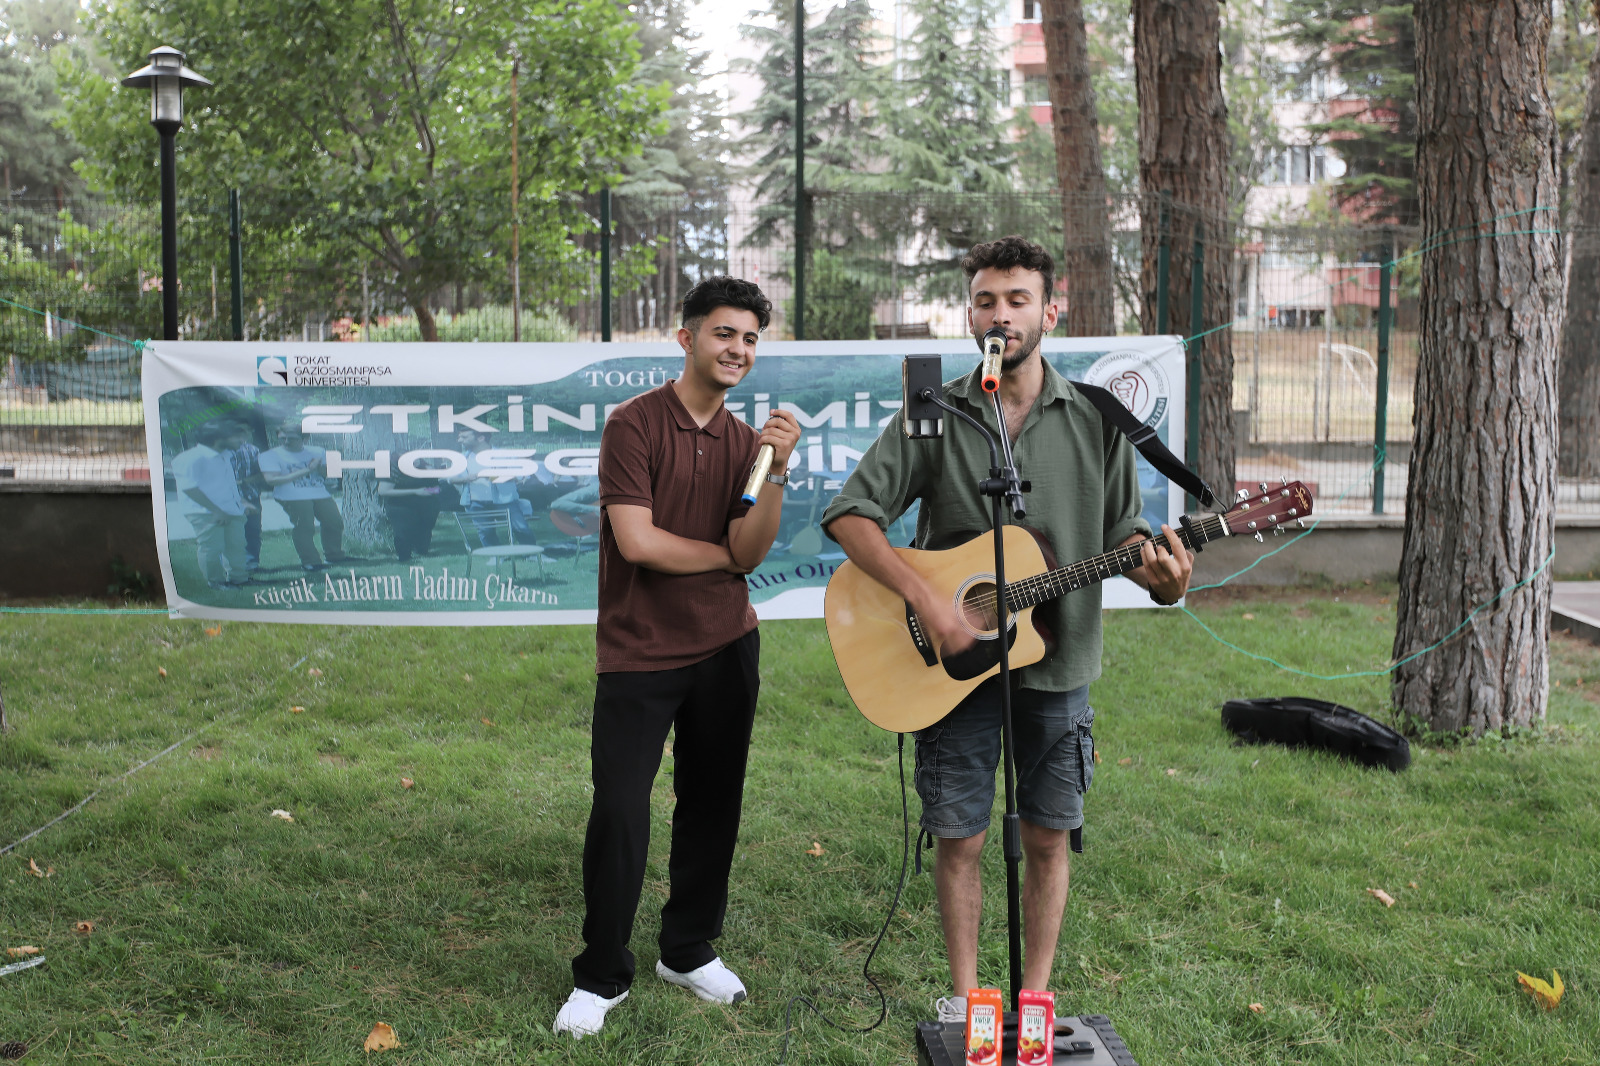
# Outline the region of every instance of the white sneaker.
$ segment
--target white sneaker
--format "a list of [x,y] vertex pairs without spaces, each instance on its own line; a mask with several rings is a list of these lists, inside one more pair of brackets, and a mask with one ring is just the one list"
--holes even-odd
[[575,1040],[601,1032],[607,1011],[627,998],[629,993],[625,990],[617,997],[608,999],[586,991],[575,988],[556,1016],[553,1027],[553,1033],[570,1033]]
[[655,972],[667,982],[690,989],[700,998],[706,1001],[728,1005],[740,1003],[747,998],[747,991],[738,977],[723,963],[719,957],[692,971],[681,973],[670,969],[658,960]]
[[967,1001],[965,996],[954,996],[950,997],[941,997],[936,1000],[936,1006],[937,1020],[943,1023],[965,1023],[967,1019]]

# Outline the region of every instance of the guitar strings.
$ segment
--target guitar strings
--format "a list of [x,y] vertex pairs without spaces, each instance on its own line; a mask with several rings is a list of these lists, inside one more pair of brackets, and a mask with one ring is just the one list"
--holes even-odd
[[[1104,577],[1120,575],[1139,566],[1145,540],[1132,544],[1124,545],[1098,556],[1013,582],[1008,582],[1008,600],[1008,613],[1027,608],[1054,597],[1087,585]],[[976,596],[963,606],[987,614],[993,612],[997,606],[997,594],[991,591]],[[1196,524],[1207,541],[1214,539],[1223,527],[1224,515],[1213,515]],[[1171,545],[1164,533],[1147,540],[1171,550]],[[1185,531],[1177,531],[1180,542],[1186,548],[1192,548]],[[1120,567],[1113,574],[1106,561],[1114,561]]]

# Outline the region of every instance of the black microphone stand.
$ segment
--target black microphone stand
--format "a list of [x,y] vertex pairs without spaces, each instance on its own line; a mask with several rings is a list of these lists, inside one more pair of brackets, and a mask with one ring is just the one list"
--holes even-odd
[[1003,842],[1007,871],[1008,931],[1012,1012],[1018,1009],[1023,963],[1020,903],[1020,822],[1017,806],[1009,658],[1007,590],[1004,563],[1002,498],[1008,501],[1014,518],[1020,521],[1027,514],[1022,495],[1032,489],[1029,483],[1020,479],[1015,463],[998,390],[990,394],[1000,431],[999,445],[991,432],[980,421],[945,401],[934,388],[923,388],[917,396],[962,419],[978,431],[987,441],[991,455],[990,477],[977,483],[981,493],[992,499],[998,649],[999,653],[1003,758],[1006,806],[1003,821]]

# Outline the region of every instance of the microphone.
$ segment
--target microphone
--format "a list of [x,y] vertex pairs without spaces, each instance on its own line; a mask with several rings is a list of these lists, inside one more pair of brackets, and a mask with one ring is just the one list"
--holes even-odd
[[768,475],[775,455],[774,448],[771,444],[761,444],[751,469],[741,498],[744,503],[752,506],[756,504],[761,487]]
[[993,327],[983,335],[981,342],[983,353],[981,385],[984,391],[992,393],[998,390],[1005,347],[1009,337],[1005,330],[999,327]]

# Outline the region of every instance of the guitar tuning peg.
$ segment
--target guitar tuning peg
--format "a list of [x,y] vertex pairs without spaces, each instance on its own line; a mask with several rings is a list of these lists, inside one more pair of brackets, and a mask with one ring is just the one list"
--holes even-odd
[[1238,491],[1236,495],[1236,501],[1242,501],[1246,499],[1250,496],[1249,490],[1241,488]]
[[1303,518],[1299,518],[1298,523],[1299,527],[1303,529],[1308,528],[1306,520]]
[[1268,490],[1268,483],[1265,481],[1261,481],[1259,485],[1261,493],[1266,493]]
[[1287,486],[1287,477],[1280,477],[1280,484],[1285,487]]
[[1264,543],[1264,534],[1258,531],[1254,535],[1254,537],[1258,543]]

